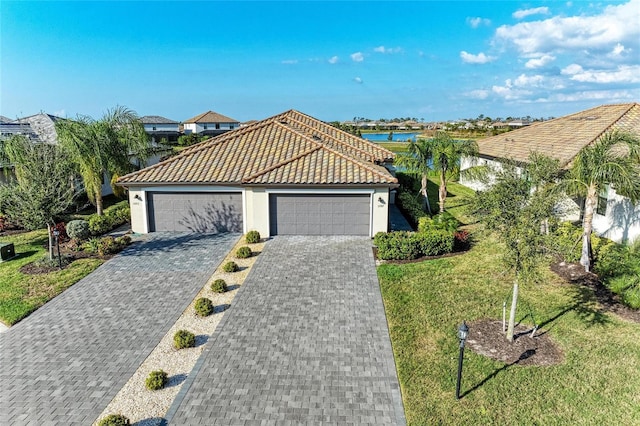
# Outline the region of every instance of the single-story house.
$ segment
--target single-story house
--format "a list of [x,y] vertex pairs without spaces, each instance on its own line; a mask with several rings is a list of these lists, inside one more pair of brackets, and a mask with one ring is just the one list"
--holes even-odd
[[177,156],[120,178],[117,184],[128,187],[133,231],[139,233],[159,231],[224,232],[246,232],[257,229],[263,237],[277,235],[357,235],[372,236],[378,232],[388,230],[389,189],[397,187],[397,180],[385,166],[390,166],[394,156],[392,152],[295,110],[290,110],[199,143],[184,150]]
[[221,134],[230,130],[236,129],[241,126],[238,121],[213,111],[207,111],[183,122],[183,130],[185,134],[195,133],[200,135],[213,136]]
[[[463,160],[462,169],[484,164],[497,165],[496,160],[506,158],[521,162],[527,162],[530,152],[535,151],[560,160],[561,167],[568,168],[574,158],[582,148],[594,143],[601,136],[607,132],[615,130],[630,132],[640,136],[640,103],[635,103],[603,105],[559,118],[531,124],[509,132],[477,141],[479,148],[479,158],[474,161],[467,159]],[[593,229],[598,234],[618,242],[625,241],[633,241],[640,237],[640,206],[632,204],[629,199],[617,194],[613,188],[608,188],[601,195],[593,221]],[[483,189],[483,184],[462,178],[460,183],[477,190]],[[580,220],[578,205],[574,203],[573,215],[568,215],[567,220]]]
[[144,116],[139,119],[143,124],[146,133],[150,135],[152,139],[152,142],[161,142],[164,138],[169,142],[176,142],[180,134],[180,123],[176,121],[160,116]]

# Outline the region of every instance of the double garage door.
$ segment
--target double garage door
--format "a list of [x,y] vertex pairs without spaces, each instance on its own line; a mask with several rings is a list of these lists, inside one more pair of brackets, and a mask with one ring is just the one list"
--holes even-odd
[[270,205],[270,231],[272,235],[363,235],[368,236],[370,232],[370,194],[339,195],[323,194],[271,194],[269,199]]
[[216,193],[212,192],[200,193],[183,193],[151,192],[147,194],[149,231],[176,231],[206,233],[239,232],[243,231],[242,200],[242,193]]
[[[270,235],[370,235],[370,194],[269,194],[269,205]],[[243,210],[241,193],[229,193],[201,192],[197,193],[169,192],[147,192],[149,231],[173,231],[207,233],[236,232],[243,232]]]

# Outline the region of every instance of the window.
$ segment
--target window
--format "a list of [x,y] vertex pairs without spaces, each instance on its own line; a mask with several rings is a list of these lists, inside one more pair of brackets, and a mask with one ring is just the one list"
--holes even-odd
[[218,123],[216,123],[215,126],[216,129],[220,129],[220,124]]
[[156,131],[156,126],[153,126],[152,129],[154,131]]
[[203,125],[204,130],[207,130],[208,129],[208,125],[206,124]]
[[234,125],[232,124],[229,126],[230,130],[233,130],[234,129]]
[[607,198],[606,193],[603,197],[603,195],[599,195],[596,208],[596,212],[597,214],[602,216],[606,216],[607,204]]

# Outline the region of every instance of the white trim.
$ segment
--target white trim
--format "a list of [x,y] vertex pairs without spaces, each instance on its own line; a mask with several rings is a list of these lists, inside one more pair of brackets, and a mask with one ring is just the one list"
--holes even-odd
[[242,198],[243,218],[243,234],[245,234],[248,232],[247,229],[247,209],[246,196],[246,192],[243,188],[242,193]]
[[374,199],[375,193],[373,193],[369,198],[370,202],[370,206],[369,229],[369,237],[373,237],[373,229],[374,209]]
[[326,189],[302,188],[298,189],[294,188],[285,188],[281,189],[265,189],[268,194],[272,193],[277,194],[277,193],[304,194],[371,194],[375,193],[375,189],[356,189],[358,188],[350,189]]
[[142,195],[143,199],[142,201],[144,205],[143,214],[143,221],[145,233],[149,233],[149,228],[148,207],[149,207],[148,202],[147,191],[142,191]]

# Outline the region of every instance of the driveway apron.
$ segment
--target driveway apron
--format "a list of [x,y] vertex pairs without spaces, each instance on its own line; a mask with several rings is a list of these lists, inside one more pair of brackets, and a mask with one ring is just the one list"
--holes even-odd
[[184,311],[238,239],[239,235],[154,234],[131,246],[6,332],[0,334],[0,424],[22,425],[75,424],[89,425],[96,419]]
[[389,335],[370,240],[362,237],[283,237],[268,242],[195,367],[167,414],[168,423],[179,425],[255,425],[320,424],[403,425],[405,421]]

